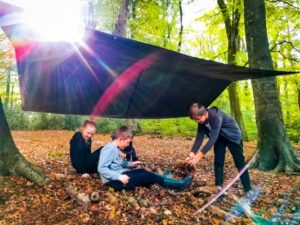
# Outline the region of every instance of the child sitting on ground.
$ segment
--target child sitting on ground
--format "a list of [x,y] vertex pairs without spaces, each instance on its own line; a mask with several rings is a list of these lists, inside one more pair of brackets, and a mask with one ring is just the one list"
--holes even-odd
[[99,159],[98,167],[98,171],[100,174],[102,182],[108,187],[111,187],[117,191],[124,189],[125,190],[133,190],[137,187],[145,187],[149,188],[152,184],[158,184],[164,187],[178,190],[182,190],[186,188],[191,184],[192,180],[192,176],[188,176],[181,180],[177,180],[166,177],[162,175],[150,172],[144,169],[136,169],[135,167],[142,165],[140,161],[131,162],[127,161],[122,161],[119,154],[119,149],[122,150],[126,148],[132,140],[132,133],[130,129],[125,126],[120,126],[115,132],[115,137],[113,141],[102,148]]
[[[129,144],[126,148],[123,148],[125,149],[120,151],[124,154],[125,154],[125,159],[128,161],[138,161],[138,156],[137,156],[135,148],[133,147],[133,143],[131,140]],[[112,142],[115,138],[115,134],[112,134]]]
[[92,153],[91,150],[92,141],[91,139],[94,135],[96,132],[96,126],[95,122],[88,120],[86,120],[83,124],[80,130],[80,131],[75,133],[70,141],[70,157],[72,166],[76,169],[76,171],[84,177],[89,177],[89,174],[93,173],[97,173],[97,168],[99,160],[100,150],[101,149],[98,149]]

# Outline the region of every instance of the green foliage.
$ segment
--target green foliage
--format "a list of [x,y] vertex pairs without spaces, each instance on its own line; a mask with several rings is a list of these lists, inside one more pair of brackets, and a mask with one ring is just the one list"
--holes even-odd
[[32,129],[38,130],[39,129],[52,129],[56,130],[61,129],[64,127],[64,116],[47,113],[40,113],[39,115],[32,119]]
[[95,20],[96,20],[96,29],[98,29],[102,31],[110,33],[114,30],[115,22],[118,15],[119,10],[120,6],[120,0],[113,0],[115,1],[109,0],[93,0],[93,4],[96,9],[95,11],[97,12]]
[[96,121],[97,128],[97,132],[102,133],[108,133],[110,134],[119,127],[119,126],[124,125],[124,119],[116,119],[102,118]]
[[299,124],[300,118],[300,114],[298,110],[298,113],[293,113],[295,114],[291,116],[292,120],[291,118],[286,125],[287,132],[289,137],[292,142],[300,144],[300,122]]
[[24,112],[20,107],[13,105],[15,106],[9,107],[4,107],[5,114],[9,125],[12,130],[18,130],[29,129],[30,119],[26,112]]
[[179,118],[177,119],[164,119],[140,120],[139,122],[140,128],[141,126],[142,133],[147,134],[157,135],[174,136],[178,135],[187,136],[194,136],[196,133],[197,124],[193,121],[188,118]]
[[127,36],[140,41],[162,47],[169,49],[174,50],[178,49],[179,33],[179,6],[177,0],[164,1],[160,0],[151,0],[147,1],[133,1],[132,5],[132,9],[129,14],[128,27],[129,27]]
[[82,124],[84,120],[85,119],[81,116],[67,115],[65,115],[64,118],[64,128],[62,129],[71,130],[75,130],[79,128]]

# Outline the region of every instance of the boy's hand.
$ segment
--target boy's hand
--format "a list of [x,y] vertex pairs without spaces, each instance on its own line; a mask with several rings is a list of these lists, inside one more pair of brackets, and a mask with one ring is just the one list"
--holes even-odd
[[129,176],[122,174],[124,175],[121,175],[119,179],[123,184],[127,184],[129,181],[130,177],[127,177]]
[[195,154],[194,152],[190,152],[189,155],[189,156],[184,160],[189,161],[194,158]]
[[137,167],[137,166],[141,166],[142,164],[142,162],[140,161],[134,161],[133,163],[132,161],[132,166]]
[[81,177],[86,178],[90,178],[90,175],[87,173],[85,173],[81,175]]
[[203,157],[203,153],[201,151],[198,153],[190,160],[189,161],[188,163],[192,166],[196,166],[200,161]]

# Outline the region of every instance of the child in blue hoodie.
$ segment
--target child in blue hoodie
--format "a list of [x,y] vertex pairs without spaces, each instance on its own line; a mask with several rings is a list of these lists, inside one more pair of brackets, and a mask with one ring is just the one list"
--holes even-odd
[[98,166],[98,171],[100,174],[102,182],[108,187],[111,187],[117,191],[124,189],[125,190],[133,190],[137,187],[149,187],[154,184],[158,184],[164,187],[178,190],[182,190],[188,187],[192,181],[192,177],[188,176],[181,180],[176,180],[148,171],[144,169],[140,169],[134,168],[142,164],[140,161],[133,161],[135,162],[125,161],[121,160],[119,150],[123,150],[128,147],[132,139],[132,133],[130,129],[125,126],[120,126],[115,132],[113,141],[104,146],[101,151]]

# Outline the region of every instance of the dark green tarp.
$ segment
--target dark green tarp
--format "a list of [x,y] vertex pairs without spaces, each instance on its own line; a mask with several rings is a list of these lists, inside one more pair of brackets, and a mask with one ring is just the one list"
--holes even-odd
[[[15,49],[22,96],[22,105],[24,110],[68,114],[91,115],[126,118],[165,118],[186,116],[188,105],[195,101],[200,102],[208,107],[232,81],[251,79],[287,74],[291,72],[274,71],[254,69],[223,64],[208,60],[196,58],[143,43],[93,30],[87,30],[84,40],[84,44],[72,44],[64,42],[45,43],[35,41],[30,38],[30,31],[25,30],[20,24],[3,28],[14,45]],[[2,16],[6,14],[2,12]]]

